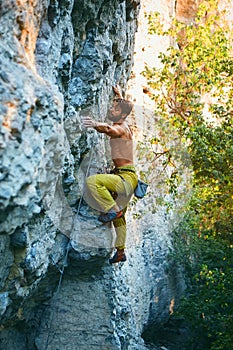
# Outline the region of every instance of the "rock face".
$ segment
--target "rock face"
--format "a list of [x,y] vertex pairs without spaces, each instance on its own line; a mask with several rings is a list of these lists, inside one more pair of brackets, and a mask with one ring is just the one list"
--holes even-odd
[[194,18],[196,12],[198,7],[201,2],[201,0],[188,0],[190,1],[184,0],[178,0],[176,3],[175,12],[177,19],[184,22],[188,22]]
[[[117,82],[124,87],[129,79],[133,63],[135,36],[138,27],[139,1],[133,0],[89,1],[77,0],[23,1],[7,0],[0,4],[0,156],[0,312],[1,316],[0,349],[13,350],[52,349],[92,350],[123,349],[138,350],[145,349],[141,334],[146,324],[155,320],[159,323],[167,319],[170,305],[179,295],[183,288],[182,281],[175,266],[170,266],[167,257],[170,245],[171,219],[162,206],[154,215],[147,209],[142,219],[135,219],[135,212],[139,212],[148,205],[147,200],[131,205],[128,220],[129,231],[128,239],[127,264],[111,267],[108,263],[108,258],[113,246],[112,227],[99,225],[93,212],[81,201],[84,175],[100,172],[109,165],[105,138],[95,132],[87,132],[81,127],[80,117],[87,112],[100,120],[105,119],[109,102],[112,97],[112,85]],[[171,3],[161,1],[161,6],[171,11]]]

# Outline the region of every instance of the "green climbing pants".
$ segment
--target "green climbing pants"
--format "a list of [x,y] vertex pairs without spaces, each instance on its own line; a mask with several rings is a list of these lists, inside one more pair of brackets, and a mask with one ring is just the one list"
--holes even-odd
[[113,220],[113,223],[117,236],[115,244],[116,248],[123,249],[125,248],[126,236],[126,223],[125,214],[127,209],[127,205],[131,198],[138,181],[135,171],[135,168],[132,166],[121,166],[123,167],[116,168],[112,174],[98,174],[91,176],[86,179],[87,191],[88,194],[85,199],[89,205],[95,209],[105,213],[117,205],[123,212],[123,216],[121,218]]

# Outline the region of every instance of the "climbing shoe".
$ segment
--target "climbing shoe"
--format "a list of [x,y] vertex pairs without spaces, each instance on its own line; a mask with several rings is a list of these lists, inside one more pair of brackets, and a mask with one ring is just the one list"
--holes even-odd
[[126,256],[124,252],[124,250],[117,250],[112,258],[109,259],[109,263],[111,264],[121,262],[125,262],[127,260]]
[[122,211],[116,212],[112,210],[107,213],[105,213],[101,214],[98,218],[98,220],[104,223],[106,223],[122,217],[123,216],[123,212]]

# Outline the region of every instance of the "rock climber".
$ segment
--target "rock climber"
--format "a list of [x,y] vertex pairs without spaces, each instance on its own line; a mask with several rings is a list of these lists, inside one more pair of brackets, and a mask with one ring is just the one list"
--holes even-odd
[[111,125],[93,120],[90,116],[86,116],[82,118],[84,126],[88,128],[94,128],[98,132],[103,133],[110,137],[111,156],[115,167],[110,174],[98,174],[90,176],[86,179],[86,183],[88,194],[94,202],[94,205],[101,213],[98,220],[104,223],[112,221],[116,232],[116,240],[115,245],[116,251],[112,258],[109,259],[110,264],[126,261],[125,247],[126,239],[126,221],[125,216],[128,204],[137,185],[138,181],[133,161],[133,134],[131,129],[126,120],[127,116],[131,113],[133,106],[132,102],[123,98],[119,87],[113,87],[116,96],[108,113],[108,118],[112,123]]

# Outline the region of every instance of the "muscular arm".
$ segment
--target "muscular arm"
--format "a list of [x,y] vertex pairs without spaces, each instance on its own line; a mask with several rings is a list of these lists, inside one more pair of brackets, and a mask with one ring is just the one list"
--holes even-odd
[[83,117],[82,120],[84,125],[88,128],[93,128],[99,132],[101,133],[105,133],[107,135],[111,137],[119,137],[125,134],[125,131],[123,127],[120,126],[122,125],[112,125],[114,126],[109,125],[106,123],[97,122],[92,119],[93,118],[87,117]]
[[122,136],[125,132],[123,128],[119,125],[115,125],[111,126],[106,123],[102,123],[96,122],[96,125],[94,127],[97,131],[101,133],[105,133],[107,135],[111,137],[118,137]]

